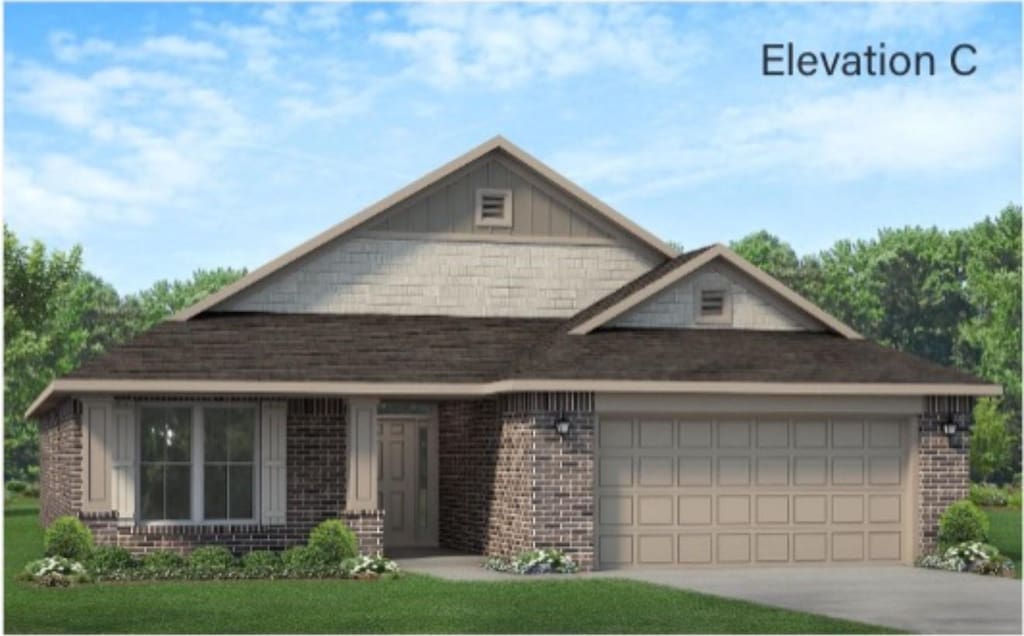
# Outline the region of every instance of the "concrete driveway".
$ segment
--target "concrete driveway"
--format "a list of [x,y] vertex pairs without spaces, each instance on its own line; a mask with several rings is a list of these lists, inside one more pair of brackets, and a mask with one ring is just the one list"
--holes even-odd
[[1021,634],[1021,581],[1017,580],[897,566],[883,567],[660,569],[634,569],[561,576],[528,577],[496,573],[481,568],[482,557],[436,552],[432,554],[396,555],[402,569],[452,580],[529,582],[554,578],[625,578],[790,609],[858,621],[918,633],[1000,633]]
[[715,595],[847,619],[919,633],[1000,633],[1021,634],[1021,580],[895,566],[848,568],[835,567],[815,568],[728,568],[697,570],[630,570],[594,573],[595,577],[613,576],[672,586]]

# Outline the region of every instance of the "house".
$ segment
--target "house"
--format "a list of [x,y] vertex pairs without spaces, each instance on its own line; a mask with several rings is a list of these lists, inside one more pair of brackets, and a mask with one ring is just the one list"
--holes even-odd
[[157,326],[50,384],[28,411],[41,425],[42,521],[76,513],[93,528],[98,541],[140,551],[218,543],[239,550],[285,547],[304,540],[311,526],[329,516],[346,519],[367,551],[436,546],[482,554],[506,554],[540,546],[564,549],[588,568],[753,564],[906,563],[935,544],[938,516],[949,503],[967,494],[969,410],[974,399],[1001,390],[974,377],[876,344],[720,244],[681,254],[500,136],[492,139]]

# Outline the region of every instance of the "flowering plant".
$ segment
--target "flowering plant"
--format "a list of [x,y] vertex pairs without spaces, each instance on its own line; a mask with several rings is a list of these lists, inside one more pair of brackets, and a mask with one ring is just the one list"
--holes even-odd
[[361,555],[352,559],[347,562],[349,566],[349,572],[354,575],[367,573],[378,574],[394,574],[399,572],[399,568],[395,562],[378,552],[375,556]]
[[1003,557],[997,548],[991,545],[976,541],[958,543],[950,547],[941,554],[927,555],[919,559],[917,565],[920,567],[960,572],[970,572],[993,575],[1007,575],[1013,572],[1013,562]]
[[85,568],[81,563],[65,557],[55,556],[45,557],[28,563],[23,572],[23,578],[48,586],[56,586],[65,587],[75,582],[82,582],[89,579]]
[[495,571],[519,574],[574,573],[578,570],[578,565],[569,557],[559,550],[549,549],[543,549],[523,552],[511,559],[499,556],[491,557],[482,566]]

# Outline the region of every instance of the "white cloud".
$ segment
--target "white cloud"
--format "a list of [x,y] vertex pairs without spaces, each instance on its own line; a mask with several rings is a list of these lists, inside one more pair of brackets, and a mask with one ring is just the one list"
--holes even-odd
[[106,58],[116,60],[145,60],[172,59],[192,61],[213,61],[226,59],[227,55],[224,50],[207,41],[194,40],[178,35],[169,35],[149,37],[135,44],[117,45],[107,40],[92,38],[80,41],[71,33],[64,31],[57,31],[50,34],[49,42],[55,58],[66,63],[75,63],[88,58]]
[[572,177],[586,183],[603,183],[617,189],[616,199],[641,198],[721,179],[725,180],[750,175],[767,178],[783,169],[791,179],[793,171],[813,180],[841,182],[883,175],[937,176],[966,174],[1005,162],[1017,152],[1020,132],[1020,84],[1014,75],[1008,75],[986,84],[962,84],[925,88],[890,85],[808,97],[794,97],[767,103],[730,107],[696,127],[665,123],[655,135],[628,147],[601,138],[582,148],[564,152],[552,159]]
[[162,36],[147,39],[142,42],[139,48],[141,52],[185,59],[196,60],[221,60],[226,58],[226,53],[218,47],[208,42],[190,40],[179,36]]
[[701,38],[676,31],[678,26],[662,14],[648,7],[619,5],[605,6],[575,4],[559,6],[513,5],[415,5],[403,13],[405,29],[380,30],[371,35],[371,40],[408,56],[410,75],[443,87],[450,87],[471,81],[493,88],[508,89],[539,77],[558,78],[601,70],[614,69],[638,74],[649,79],[670,80],[695,61],[705,48]]

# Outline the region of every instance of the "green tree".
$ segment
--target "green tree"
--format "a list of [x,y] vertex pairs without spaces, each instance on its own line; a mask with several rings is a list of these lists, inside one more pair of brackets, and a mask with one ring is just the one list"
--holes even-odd
[[225,286],[234,282],[246,274],[246,269],[219,268],[210,270],[199,269],[195,271],[189,280],[160,280],[147,289],[125,298],[121,308],[123,319],[134,333],[142,332],[164,319],[192,305]]
[[800,260],[791,246],[774,235],[762,230],[732,242],[729,247],[744,258],[770,274],[785,284],[799,291],[805,282],[802,275],[803,271]]
[[978,401],[974,409],[970,454],[971,478],[975,481],[1005,481],[1011,478],[1014,471],[1012,457],[1015,446],[1015,439],[1007,426],[1008,414],[1000,408],[999,399],[986,398]]

